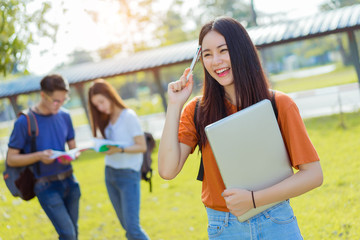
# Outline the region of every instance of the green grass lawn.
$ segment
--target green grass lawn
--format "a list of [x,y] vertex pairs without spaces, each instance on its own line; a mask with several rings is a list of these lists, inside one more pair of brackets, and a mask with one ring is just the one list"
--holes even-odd
[[[346,239],[360,239],[360,202],[360,180],[358,176],[360,167],[359,155],[360,137],[360,112],[345,114],[346,129],[339,127],[339,115],[309,119],[305,121],[310,136],[320,156],[324,174],[324,182],[322,186],[304,195],[291,200],[300,228],[305,239],[317,240]],[[193,239],[207,239],[207,220],[205,211],[200,199],[201,183],[195,180],[198,168],[199,160],[195,154],[189,158],[183,170],[176,179],[169,181],[162,180],[157,173],[157,148],[153,154],[154,163],[153,192],[149,193],[148,185],[142,181],[141,212],[141,224],[152,239],[174,240]],[[79,159],[74,162],[75,175],[80,183],[82,192],[79,223],[80,240],[99,239],[126,239],[109,201],[104,182],[104,163],[103,156],[97,153],[89,151],[83,153]],[[30,240],[49,240],[56,239],[56,233],[36,199],[26,202],[11,196],[5,186],[3,181],[0,181],[0,239],[5,240],[25,239]]]
[[282,91],[288,93],[292,92],[308,90],[318,88],[330,87],[332,86],[353,83],[357,82],[357,76],[354,67],[350,66],[348,67],[339,67],[332,72],[319,75],[312,76],[300,78],[291,78],[275,82],[272,84],[274,89]]

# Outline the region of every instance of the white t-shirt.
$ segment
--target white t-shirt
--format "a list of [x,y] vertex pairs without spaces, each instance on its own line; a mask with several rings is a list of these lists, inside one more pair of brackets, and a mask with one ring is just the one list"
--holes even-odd
[[[135,144],[134,137],[144,135],[138,118],[136,114],[133,110],[129,109],[124,109],[121,113],[117,120],[114,124],[110,123],[108,125],[105,129],[105,133],[106,139],[122,143],[124,148]],[[105,165],[117,169],[132,169],[136,171],[140,171],[142,163],[143,157],[143,153],[117,153],[105,156]]]

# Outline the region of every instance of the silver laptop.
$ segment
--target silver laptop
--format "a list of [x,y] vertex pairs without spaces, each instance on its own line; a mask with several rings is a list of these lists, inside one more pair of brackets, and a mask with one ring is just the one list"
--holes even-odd
[[[205,127],[205,131],[216,160],[226,188],[240,188],[255,191],[263,189],[273,185],[287,178],[293,174],[292,169],[286,148],[270,101],[266,99],[259,102],[245,109],[231,115]],[[279,203],[277,202],[250,210],[237,219],[242,222],[271,207]]]

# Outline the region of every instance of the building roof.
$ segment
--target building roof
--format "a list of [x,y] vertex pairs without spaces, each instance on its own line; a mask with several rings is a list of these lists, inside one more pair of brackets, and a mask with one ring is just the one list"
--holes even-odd
[[[191,41],[139,52],[127,57],[123,57],[108,59],[97,62],[85,63],[73,66],[57,71],[67,79],[71,85],[82,82],[90,81],[99,78],[104,78],[132,73],[187,62],[191,60],[197,47],[197,40]],[[300,19],[281,22],[268,25],[259,26],[247,29],[249,34],[255,45],[259,48],[267,47],[282,44],[289,42],[357,29],[360,29],[360,4],[359,4],[306,17]],[[40,90],[40,81],[43,76],[36,76],[32,75],[18,78],[12,81],[4,82],[0,83],[0,98],[32,92]]]
[[254,27],[248,30],[249,34],[255,45],[259,48],[282,44],[288,42],[317,37],[325,35],[353,30],[360,28],[360,4],[325,12],[310,16],[301,18],[296,20],[292,20],[264,26],[260,26]]

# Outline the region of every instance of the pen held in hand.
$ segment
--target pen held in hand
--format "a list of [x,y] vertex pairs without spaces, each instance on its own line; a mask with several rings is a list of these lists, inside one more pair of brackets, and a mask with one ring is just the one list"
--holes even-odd
[[190,74],[192,74],[192,73],[197,61],[199,60],[201,53],[201,46],[199,45],[193,58],[192,62],[190,66],[190,70],[188,74],[187,75],[186,79],[188,82]]

